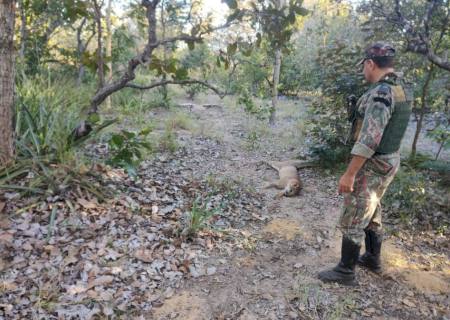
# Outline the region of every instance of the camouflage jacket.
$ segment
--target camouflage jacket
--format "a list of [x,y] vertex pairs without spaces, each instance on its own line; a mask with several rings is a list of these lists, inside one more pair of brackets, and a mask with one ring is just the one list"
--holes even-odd
[[356,141],[352,149],[351,154],[361,156],[365,158],[371,158],[375,153],[382,139],[384,130],[388,124],[395,106],[394,95],[388,83],[397,84],[397,74],[388,74],[375,84],[358,100],[356,105],[359,121],[356,125],[355,137]]

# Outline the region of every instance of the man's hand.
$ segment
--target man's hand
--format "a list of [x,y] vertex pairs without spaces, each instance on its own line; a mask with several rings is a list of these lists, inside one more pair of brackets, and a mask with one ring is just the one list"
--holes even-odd
[[343,176],[340,178],[339,183],[338,190],[339,194],[346,193],[350,193],[354,191],[353,187],[355,179],[355,175],[345,172]]
[[354,187],[353,189],[355,178],[358,172],[363,166],[364,164],[367,160],[366,158],[360,156],[354,155],[351,160],[346,171],[340,179],[339,182],[338,190],[339,194],[346,193],[350,193],[354,191]]

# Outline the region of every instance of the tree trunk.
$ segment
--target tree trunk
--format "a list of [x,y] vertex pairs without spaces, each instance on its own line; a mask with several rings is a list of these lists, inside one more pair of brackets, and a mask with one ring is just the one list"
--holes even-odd
[[81,23],[79,27],[77,27],[76,32],[77,42],[77,46],[78,64],[79,62],[78,68],[77,87],[81,86],[85,71],[85,67],[82,61],[83,54],[86,48],[83,43],[82,40],[82,34],[83,28],[87,20],[88,19],[84,18]]
[[80,87],[82,83],[84,77],[85,71],[85,66],[82,64],[81,63],[78,69],[77,86]]
[[102,26],[102,21],[101,4],[98,3],[98,0],[94,0],[95,19],[97,28],[97,62],[98,84],[98,90],[99,90],[104,87],[105,82],[104,79],[104,63],[103,50],[102,45],[103,47],[102,35],[103,31]]
[[[160,20],[162,32],[161,38],[164,40],[166,36],[166,23],[164,14],[165,10],[164,9],[165,1],[163,0],[161,3],[161,12],[160,16],[161,22]],[[162,91],[164,101],[168,100],[167,99],[168,92],[167,87],[167,85],[165,85],[161,87],[161,93]],[[163,57],[164,61],[167,61],[167,44],[163,44]],[[167,80],[167,76],[165,72],[162,77],[162,80],[165,81]]]
[[4,166],[12,160],[14,152],[13,137],[13,120],[14,92],[14,46],[13,42],[15,15],[15,0],[0,0],[0,88],[0,166]]
[[95,35],[96,33],[95,28],[95,24],[93,25],[93,29],[92,33],[86,41],[87,42],[83,43],[82,34],[87,21],[87,18],[83,18],[83,19],[80,25],[76,28],[77,48],[78,67],[78,71],[77,86],[80,86],[83,80],[86,68],[84,64],[83,63],[83,56],[90,42]]
[[[108,84],[111,81],[113,72],[112,71],[112,62],[111,58],[112,54],[112,36],[111,15],[111,5],[112,1],[108,0],[106,15],[107,39],[106,37],[106,55],[108,59],[107,65],[108,67],[108,73],[107,80]],[[111,109],[111,96],[108,96],[106,100],[107,109]]]
[[274,124],[278,98],[278,88],[280,75],[281,61],[281,49],[276,49],[275,56],[273,75],[272,88],[272,108],[270,114],[269,122],[270,124]]
[[25,55],[25,50],[28,33],[27,30],[27,25],[26,14],[23,0],[19,1],[20,14],[20,18],[21,22],[20,29],[20,44],[19,57],[21,61],[24,59]]
[[[278,88],[280,75],[281,63],[281,58],[282,54],[281,52],[281,48],[276,48],[275,51],[275,55],[273,71],[272,92],[272,108],[270,114],[269,120],[269,124],[273,125],[275,122],[275,118],[277,106],[278,96]],[[284,0],[279,0],[275,1],[276,9],[281,11],[284,6]]]
[[419,119],[417,122],[416,130],[412,146],[411,152],[411,156],[415,157],[417,148],[417,144],[420,134],[426,109],[427,103],[426,101],[428,94],[429,85],[433,76],[434,66],[435,65],[431,64],[424,84],[422,89],[421,100],[421,107],[420,112]]

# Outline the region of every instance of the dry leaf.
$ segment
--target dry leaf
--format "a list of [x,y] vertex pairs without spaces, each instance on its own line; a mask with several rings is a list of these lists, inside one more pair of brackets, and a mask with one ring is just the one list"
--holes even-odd
[[135,251],[134,256],[136,259],[149,263],[153,261],[153,253],[151,250],[145,249],[137,249],[139,250]]
[[81,284],[76,284],[78,285],[72,285],[67,288],[67,292],[72,295],[76,295],[77,294],[86,292],[87,288],[85,286]]
[[2,212],[6,205],[6,203],[2,202],[0,202],[0,214]]
[[376,309],[372,307],[370,308],[369,308],[365,310],[366,312],[371,314],[376,312]]
[[414,308],[416,307],[416,304],[413,302],[405,298],[405,299],[402,300],[403,303],[408,306]]
[[0,241],[9,242],[7,243],[12,243],[13,239],[14,238],[12,233],[8,232],[4,232],[0,233]]
[[99,286],[103,286],[109,284],[113,282],[114,278],[113,276],[101,276],[97,278],[92,280],[93,281],[89,281],[88,289],[91,289],[92,287]]
[[91,201],[87,201],[86,199],[80,198],[77,201],[80,205],[87,209],[93,209],[97,208],[97,204],[95,202]]
[[264,221],[264,218],[263,218],[257,214],[252,212],[251,214],[252,216],[253,217],[258,220],[260,221]]

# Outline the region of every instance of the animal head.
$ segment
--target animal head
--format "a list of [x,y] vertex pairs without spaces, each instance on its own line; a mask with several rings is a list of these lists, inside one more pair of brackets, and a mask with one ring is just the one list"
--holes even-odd
[[293,196],[298,195],[299,192],[301,188],[301,184],[299,180],[295,179],[290,179],[287,183],[285,189],[284,187],[283,194],[286,196]]

